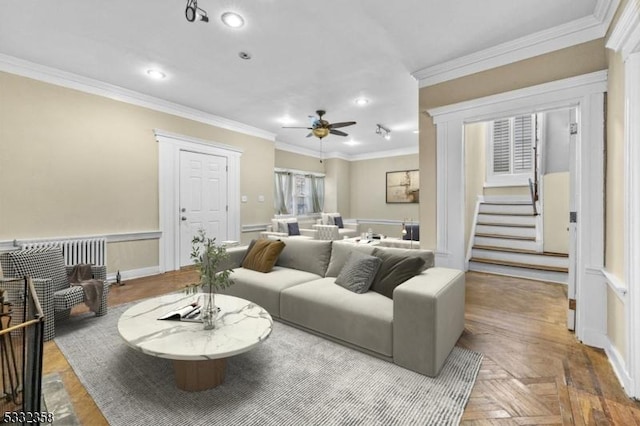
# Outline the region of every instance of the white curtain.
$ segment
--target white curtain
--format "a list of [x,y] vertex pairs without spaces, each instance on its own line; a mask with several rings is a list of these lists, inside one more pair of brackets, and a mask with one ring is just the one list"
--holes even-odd
[[274,205],[276,214],[288,214],[292,213],[292,205],[291,207],[293,186],[291,173],[287,172],[281,172],[275,171],[275,188]]
[[324,199],[324,177],[319,177],[311,175],[310,177],[311,197],[311,207],[313,213],[319,213],[323,211]]

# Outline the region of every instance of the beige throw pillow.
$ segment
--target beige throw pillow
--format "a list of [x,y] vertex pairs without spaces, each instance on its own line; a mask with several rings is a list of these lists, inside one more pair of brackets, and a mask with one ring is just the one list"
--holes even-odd
[[284,247],[285,247],[285,243],[281,241],[276,241],[261,239],[255,242],[248,252],[242,263],[242,267],[260,272],[267,273],[271,271]]

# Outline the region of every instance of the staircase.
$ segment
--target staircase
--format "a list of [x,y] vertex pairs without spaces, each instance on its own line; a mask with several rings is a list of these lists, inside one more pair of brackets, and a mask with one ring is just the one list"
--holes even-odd
[[478,209],[472,246],[469,261],[469,270],[504,275],[561,283],[567,283],[569,262],[568,255],[542,252],[542,242],[537,240],[537,230],[538,216],[534,216],[530,201],[524,200],[495,201],[495,200],[481,202]]

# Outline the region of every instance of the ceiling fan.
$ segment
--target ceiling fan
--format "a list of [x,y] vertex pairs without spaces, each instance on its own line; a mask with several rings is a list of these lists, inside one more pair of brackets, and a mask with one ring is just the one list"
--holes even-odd
[[312,131],[305,137],[315,136],[321,139],[331,134],[341,136],[348,136],[348,134],[342,131],[335,129],[348,126],[356,124],[356,122],[354,121],[334,123],[330,123],[322,118],[326,111],[322,110],[317,110],[316,112],[319,117],[309,116],[312,121],[311,127],[282,127],[285,128],[307,129]]

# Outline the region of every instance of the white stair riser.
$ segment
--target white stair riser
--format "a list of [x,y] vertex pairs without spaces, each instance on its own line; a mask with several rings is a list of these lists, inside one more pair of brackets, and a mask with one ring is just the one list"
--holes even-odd
[[569,264],[567,257],[560,257],[548,255],[542,255],[491,250],[479,249],[472,249],[472,257],[501,261],[515,262],[530,265],[556,267],[568,268]]
[[535,216],[518,216],[500,215],[482,214],[478,214],[478,222],[481,223],[502,224],[521,225],[525,225],[536,226],[536,220]]
[[505,239],[496,238],[488,237],[480,237],[476,236],[474,240],[474,245],[490,246],[495,247],[526,250],[531,250],[535,251],[537,249],[537,245],[536,241]]
[[533,215],[533,209],[531,205],[515,205],[505,204],[501,205],[495,204],[481,204],[480,206],[479,213],[486,214],[496,213],[499,214],[522,214]]
[[544,281],[567,284],[568,280],[568,274],[560,272],[535,270],[501,265],[496,265],[473,262],[469,262],[469,270],[472,271],[492,273],[494,274],[510,276],[526,278],[540,281]]
[[483,234],[488,234],[505,236],[524,237],[536,237],[536,228],[524,228],[504,226],[476,225],[476,233]]

